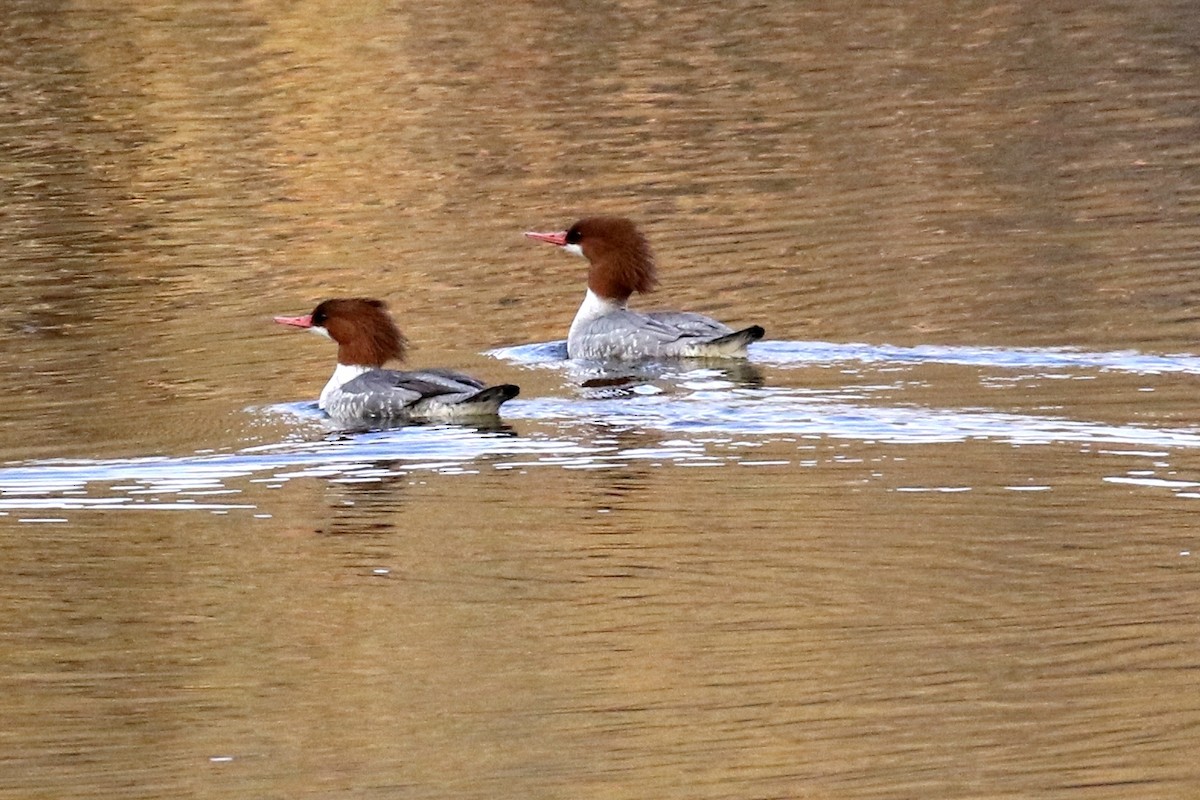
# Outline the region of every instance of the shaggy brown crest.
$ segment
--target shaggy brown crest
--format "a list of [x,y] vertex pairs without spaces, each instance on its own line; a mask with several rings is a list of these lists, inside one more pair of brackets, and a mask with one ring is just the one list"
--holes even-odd
[[633,292],[645,293],[652,291],[658,283],[654,258],[647,240],[630,219],[616,217],[589,217],[576,222],[567,232],[566,243],[579,245],[589,262],[588,287],[599,296],[625,302]]
[[323,301],[314,310],[311,317],[313,326],[323,326],[338,345],[338,364],[380,367],[390,360],[404,360],[407,341],[387,311],[386,304],[380,300],[364,298],[338,298]]

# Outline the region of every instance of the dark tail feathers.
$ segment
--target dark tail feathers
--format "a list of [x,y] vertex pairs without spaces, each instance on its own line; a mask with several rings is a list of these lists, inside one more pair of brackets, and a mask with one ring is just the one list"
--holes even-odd
[[707,344],[711,346],[721,347],[727,345],[744,345],[761,339],[765,334],[764,328],[758,325],[753,325],[709,341]]
[[501,384],[483,389],[462,402],[473,404],[485,404],[494,403],[497,407],[502,403],[515,397],[519,394],[519,386],[510,384]]

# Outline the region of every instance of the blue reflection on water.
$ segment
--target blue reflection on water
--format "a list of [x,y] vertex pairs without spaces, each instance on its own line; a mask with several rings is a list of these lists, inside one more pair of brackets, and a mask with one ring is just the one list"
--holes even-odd
[[[6,495],[65,491],[82,487],[91,482],[118,483],[138,482],[147,493],[193,491],[220,486],[226,480],[266,474],[275,483],[301,477],[324,477],[349,473],[392,472],[392,468],[379,466],[399,464],[408,470],[460,468],[462,464],[484,457],[518,453],[528,455],[582,455],[595,449],[571,442],[518,438],[507,433],[452,426],[411,427],[333,436],[314,442],[288,442],[251,447],[229,454],[102,460],[49,460],[0,468],[0,492]],[[280,411],[294,412],[293,406],[281,406]]]
[[[847,362],[871,364],[888,363],[901,365],[940,364],[1007,369],[1078,369],[1123,372],[1149,375],[1175,373],[1200,374],[1200,356],[1188,354],[1156,355],[1130,351],[1089,351],[1071,348],[999,348],[933,345],[903,346],[864,344],[768,340],[754,343],[749,347],[749,359],[752,363],[780,366],[829,364]],[[502,348],[490,352],[495,357],[517,363],[551,365],[566,359],[566,341],[557,341]]]

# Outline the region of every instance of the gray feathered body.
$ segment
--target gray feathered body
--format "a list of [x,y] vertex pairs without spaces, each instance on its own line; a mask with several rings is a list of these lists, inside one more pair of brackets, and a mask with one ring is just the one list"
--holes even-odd
[[568,353],[571,358],[602,360],[631,360],[670,357],[688,357],[701,358],[746,356],[748,344],[764,336],[762,327],[753,326],[737,331],[716,320],[694,312],[653,312],[644,314],[630,310],[622,305],[597,298],[590,293],[572,324],[568,337]]
[[503,402],[517,395],[519,389],[512,385],[502,385],[486,388],[484,383],[467,375],[448,370],[434,369],[406,371],[371,369],[331,389],[323,398],[323,407],[332,418],[342,422],[372,420],[422,420],[449,421],[494,416]]

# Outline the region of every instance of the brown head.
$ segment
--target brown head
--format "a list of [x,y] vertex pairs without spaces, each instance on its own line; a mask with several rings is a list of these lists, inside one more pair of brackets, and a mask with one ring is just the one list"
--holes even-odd
[[565,231],[554,233],[526,233],[527,237],[550,243],[585,257],[589,261],[588,286],[596,295],[624,303],[635,292],[648,293],[658,284],[653,254],[647,240],[630,219],[617,217],[589,217],[580,220]]
[[407,341],[387,311],[386,304],[380,300],[364,298],[339,298],[322,301],[309,315],[294,317],[274,317],[277,323],[311,330],[334,340],[338,345],[338,364],[380,367],[390,360],[404,360]]

